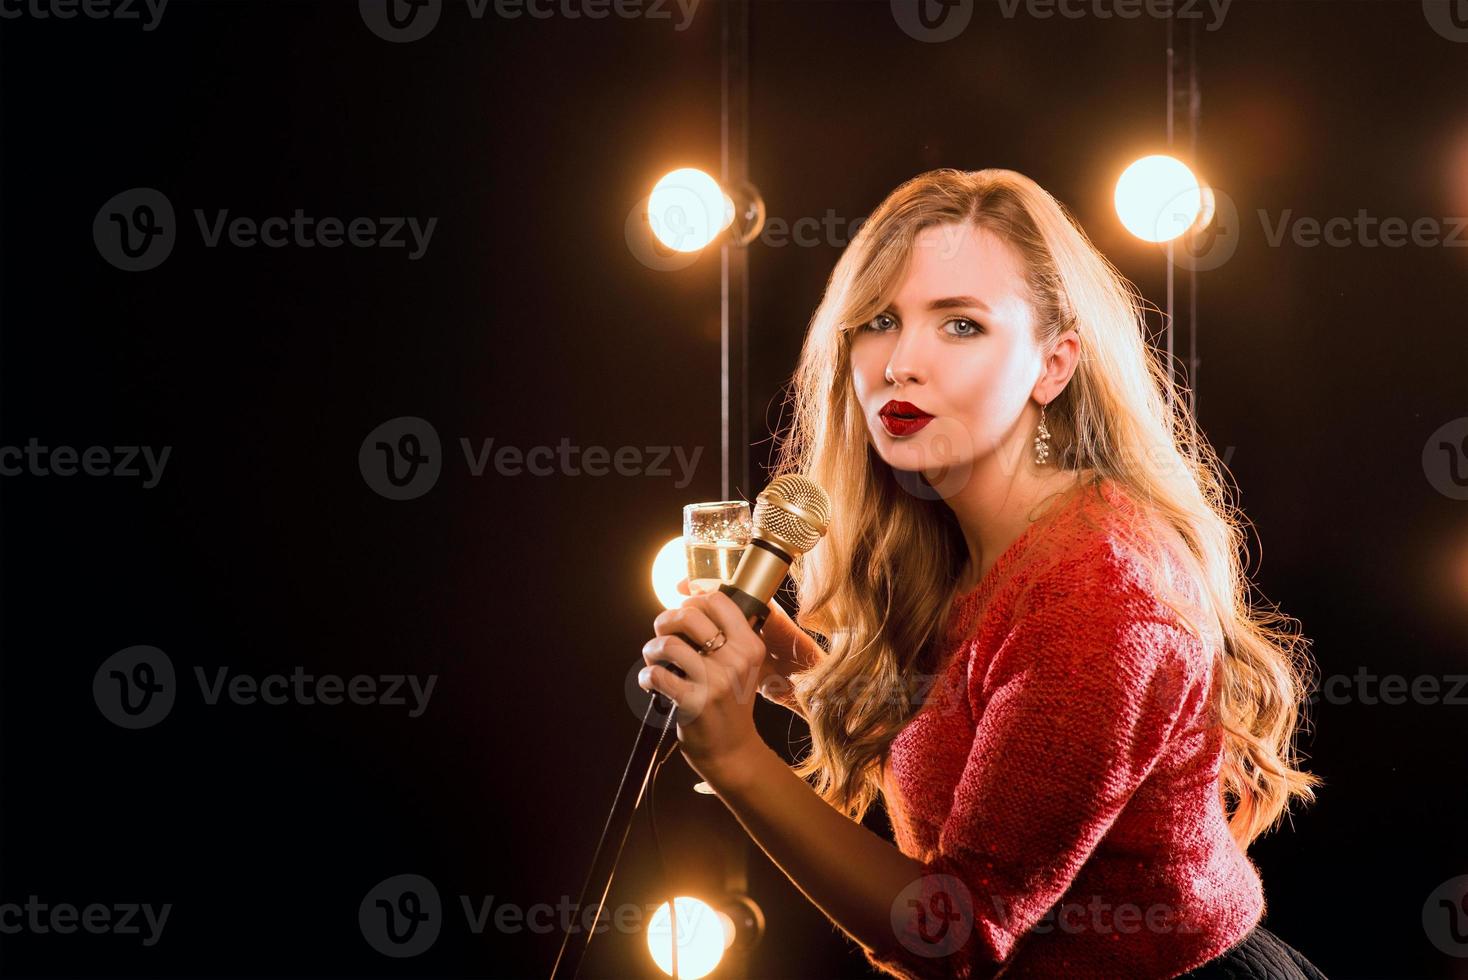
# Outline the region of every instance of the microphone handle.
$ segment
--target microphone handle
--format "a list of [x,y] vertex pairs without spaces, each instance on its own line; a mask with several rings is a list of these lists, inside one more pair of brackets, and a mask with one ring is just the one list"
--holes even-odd
[[729,583],[722,583],[718,590],[731,598],[745,616],[749,620],[754,631],[760,633],[769,614],[768,599],[762,601],[758,598]]

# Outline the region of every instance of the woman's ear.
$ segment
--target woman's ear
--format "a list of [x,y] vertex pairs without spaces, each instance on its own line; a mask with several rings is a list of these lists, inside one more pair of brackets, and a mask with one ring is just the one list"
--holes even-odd
[[1074,329],[1068,329],[1057,338],[1044,359],[1044,370],[1032,393],[1034,398],[1042,404],[1048,404],[1060,394],[1069,382],[1079,364],[1080,348],[1079,333]]

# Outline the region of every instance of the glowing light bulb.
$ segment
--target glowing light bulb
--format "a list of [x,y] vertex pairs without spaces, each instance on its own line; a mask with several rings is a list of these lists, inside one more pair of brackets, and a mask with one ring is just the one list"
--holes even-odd
[[658,552],[652,564],[651,573],[652,588],[659,602],[667,609],[679,608],[687,597],[677,591],[676,584],[688,576],[688,566],[683,536],[679,536],[668,541]]
[[1128,167],[1117,181],[1114,198],[1115,206],[1120,220],[1131,233],[1148,242],[1165,242],[1177,238],[1194,225],[1204,210],[1204,192],[1197,178],[1187,166],[1175,158],[1164,155],[1153,155],[1139,159]]
[[[677,910],[678,976],[684,980],[697,980],[715,969],[727,948],[734,940],[735,927],[732,918],[701,900],[685,896],[678,896],[674,899]],[[672,976],[672,933],[669,903],[664,902],[652,916],[647,929],[648,946],[654,962],[666,974]]]
[[682,168],[669,173],[659,180],[651,192],[648,202],[648,220],[653,233],[664,246],[679,252],[694,252],[708,246],[735,218],[735,206],[731,198],[710,175],[695,168]]

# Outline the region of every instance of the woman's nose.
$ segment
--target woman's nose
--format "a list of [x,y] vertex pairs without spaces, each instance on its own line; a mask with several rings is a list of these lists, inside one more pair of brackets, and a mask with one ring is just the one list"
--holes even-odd
[[890,363],[884,377],[888,384],[900,386],[911,383],[917,383],[919,379],[917,373],[907,368],[895,368]]
[[922,382],[924,378],[921,355],[912,341],[916,338],[908,337],[900,338],[894,347],[883,376],[888,384],[899,385]]

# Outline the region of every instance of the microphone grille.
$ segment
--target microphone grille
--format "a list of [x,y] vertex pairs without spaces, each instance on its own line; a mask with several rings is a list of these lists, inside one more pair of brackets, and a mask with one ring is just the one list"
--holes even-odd
[[772,539],[787,546],[792,554],[803,554],[813,548],[828,527],[830,506],[828,495],[818,484],[800,474],[786,474],[772,480],[757,498],[753,519],[755,535]]

